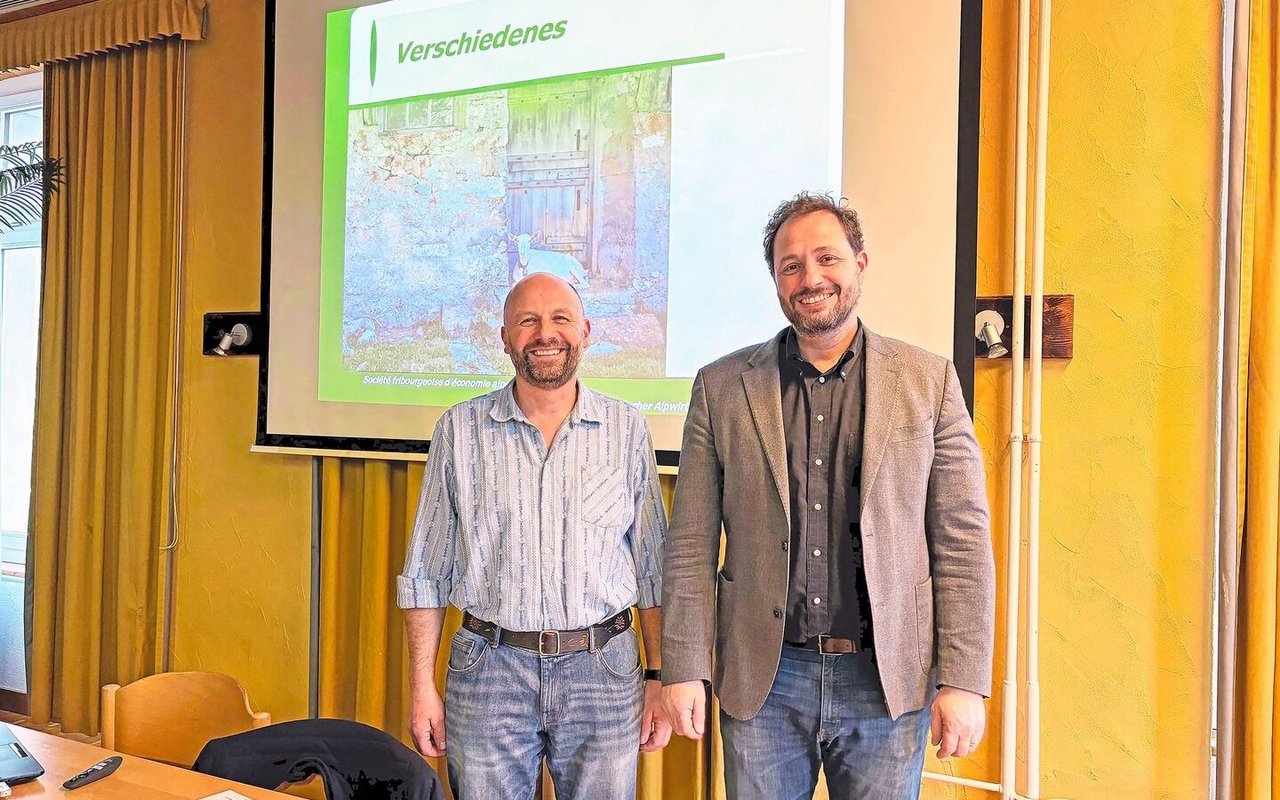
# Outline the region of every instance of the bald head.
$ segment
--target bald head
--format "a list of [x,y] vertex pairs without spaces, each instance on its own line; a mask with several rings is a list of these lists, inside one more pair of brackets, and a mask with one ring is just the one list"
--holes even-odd
[[505,352],[511,357],[518,379],[536,389],[557,389],[575,378],[581,353],[589,345],[590,323],[586,320],[583,304],[575,288],[559,277],[545,273],[534,273],[516,283],[509,293],[504,304],[504,323],[501,334]]
[[574,311],[576,317],[582,320],[585,316],[585,310],[576,288],[563,279],[549,273],[534,273],[518,281],[509,292],[504,302],[504,323],[510,325],[513,311],[530,308],[531,306],[557,308]]

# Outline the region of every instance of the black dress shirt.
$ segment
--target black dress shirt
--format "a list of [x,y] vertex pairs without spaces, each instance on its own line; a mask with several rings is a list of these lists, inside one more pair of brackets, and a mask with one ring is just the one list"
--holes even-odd
[[791,572],[784,636],[787,642],[800,643],[820,634],[851,639],[864,648],[872,646],[870,604],[864,570],[860,524],[860,494],[865,372],[861,324],[852,343],[836,365],[824,374],[800,355],[793,328],[785,332],[779,348],[782,414],[787,453],[791,508],[789,553]]

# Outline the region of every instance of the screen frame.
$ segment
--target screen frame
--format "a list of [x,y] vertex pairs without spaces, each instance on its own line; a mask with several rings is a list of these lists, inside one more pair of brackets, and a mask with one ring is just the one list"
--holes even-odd
[[[974,412],[974,359],[976,344],[971,321],[976,311],[976,292],[982,15],[982,0],[960,0],[960,59],[958,75],[957,174],[955,281],[953,360],[971,417]],[[266,0],[265,18],[262,223],[260,307],[263,320],[258,379],[258,401],[255,448],[275,450],[333,451],[354,457],[369,456],[418,460],[429,451],[430,439],[405,439],[331,436],[271,433],[267,428],[270,317],[272,190],[274,159],[274,134],[276,1]],[[655,457],[659,467],[678,468],[680,451],[655,450]]]

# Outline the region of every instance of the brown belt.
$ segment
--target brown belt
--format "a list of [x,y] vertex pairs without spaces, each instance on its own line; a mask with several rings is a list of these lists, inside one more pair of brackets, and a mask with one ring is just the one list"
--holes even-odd
[[632,619],[630,608],[599,624],[583,629],[563,631],[555,630],[531,631],[514,631],[500,628],[496,624],[479,619],[468,612],[464,614],[462,625],[466,629],[483,637],[492,645],[510,645],[545,656],[554,656],[562,654],[583,651],[602,646],[615,636],[630,628]]
[[802,643],[785,642],[786,645],[795,648],[816,651],[823,654],[831,655],[852,654],[860,651],[858,643],[850,639],[833,637],[823,634],[811,638]]

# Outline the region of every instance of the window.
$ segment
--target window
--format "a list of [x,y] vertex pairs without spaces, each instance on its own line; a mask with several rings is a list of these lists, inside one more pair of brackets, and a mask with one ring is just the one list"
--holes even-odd
[[381,109],[380,131],[385,132],[394,132],[419,129],[440,128],[461,128],[465,125],[464,112],[464,103],[462,98],[444,97],[386,105]]
[[[35,405],[37,346],[42,268],[40,226],[38,222],[13,230],[0,230],[0,708],[25,713],[26,684],[23,615],[27,540],[31,493],[31,467]],[[11,145],[43,140],[43,115],[39,73],[0,81],[0,143]]]

